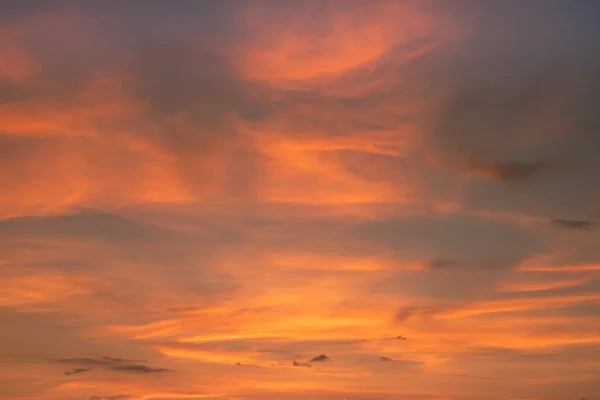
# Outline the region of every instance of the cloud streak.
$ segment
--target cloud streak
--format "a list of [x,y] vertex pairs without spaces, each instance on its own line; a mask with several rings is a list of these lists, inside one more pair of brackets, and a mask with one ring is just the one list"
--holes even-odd
[[93,369],[89,368],[75,368],[77,369],[72,369],[74,370],[64,372],[65,375],[74,375],[90,371]]
[[[105,356],[100,358],[90,358],[86,357],[80,358],[70,358],[56,360],[60,363],[79,365],[92,365],[97,368],[119,372],[143,374],[151,374],[155,373],[168,372],[170,369],[162,368],[154,368],[147,365],[141,364],[139,360],[130,360]],[[94,368],[75,368],[69,372],[65,372],[65,375],[74,375],[90,371]]]
[[595,223],[591,221],[581,220],[574,220],[556,219],[551,222],[556,226],[562,228],[570,229],[575,230],[588,230],[592,228],[595,224]]

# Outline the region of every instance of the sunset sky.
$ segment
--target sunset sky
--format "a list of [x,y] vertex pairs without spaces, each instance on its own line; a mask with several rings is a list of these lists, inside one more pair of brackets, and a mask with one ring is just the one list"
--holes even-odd
[[600,400],[600,22],[600,0],[89,0],[66,1],[0,0],[0,400],[563,400]]

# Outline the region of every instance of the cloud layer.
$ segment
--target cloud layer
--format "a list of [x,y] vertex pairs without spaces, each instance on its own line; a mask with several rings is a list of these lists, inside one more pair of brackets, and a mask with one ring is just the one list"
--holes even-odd
[[382,0],[234,1],[207,2],[12,2],[0,15],[0,329],[0,397],[21,400],[298,399],[519,399],[556,400],[572,396],[572,387],[590,398],[598,392],[600,260],[598,220],[600,209],[600,152],[598,19],[600,7],[588,1],[402,1]]

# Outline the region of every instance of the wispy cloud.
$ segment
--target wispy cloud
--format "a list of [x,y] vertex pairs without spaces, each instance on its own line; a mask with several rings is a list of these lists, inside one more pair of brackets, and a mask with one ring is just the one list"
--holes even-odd
[[[75,358],[59,359],[58,362],[62,363],[78,365],[92,365],[109,370],[122,372],[141,373],[141,374],[166,372],[170,370],[163,368],[154,368],[140,363],[140,360],[131,360],[106,356],[99,358],[90,358],[86,357],[80,358]],[[71,375],[86,372],[92,370],[92,368],[77,368],[72,370],[72,372],[65,372],[66,375]]]
[[145,365],[118,365],[111,367],[112,370],[119,371],[139,373],[154,373],[170,371],[168,369],[160,368],[155,368],[149,367]]
[[305,363],[300,363],[294,360],[292,364],[295,367],[311,367],[311,364]]
[[76,368],[72,370],[64,372],[65,375],[73,375],[82,373],[93,370],[90,368]]
[[595,224],[594,222],[586,220],[573,220],[559,219],[555,219],[551,222],[556,226],[562,228],[577,230],[588,230],[592,228]]
[[509,183],[527,181],[543,171],[546,167],[546,163],[537,161],[527,162],[516,161],[512,162],[499,162],[493,163],[471,158],[466,164],[467,168],[476,174],[486,179],[503,183]]
[[0,15],[0,296],[0,398],[64,400],[236,399],[337,400],[356,398],[430,400],[528,397],[555,400],[575,384],[592,394],[600,391],[591,371],[597,367],[600,252],[595,217],[588,209],[600,196],[598,45],[600,9],[594,2],[441,1],[343,0],[237,1],[189,2],[11,2]]

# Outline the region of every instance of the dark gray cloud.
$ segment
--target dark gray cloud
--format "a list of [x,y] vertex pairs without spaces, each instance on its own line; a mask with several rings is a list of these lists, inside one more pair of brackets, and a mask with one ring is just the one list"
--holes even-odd
[[[143,361],[139,360],[132,360],[107,356],[99,358],[93,358],[89,357],[60,359],[56,362],[77,365],[92,365],[109,370],[123,372],[127,372],[144,374],[166,372],[170,370],[163,368],[155,368],[142,364]],[[92,368],[80,368],[79,371],[84,372]]]
[[138,364],[136,365],[117,365],[109,368],[116,371],[120,371],[138,373],[153,373],[166,372],[170,370],[163,368],[155,368],[149,367],[145,365]]
[[[410,320],[414,318],[425,318],[432,317],[439,313],[441,310],[436,308],[416,307],[401,307],[396,313],[394,317],[396,321],[402,322]],[[407,340],[407,338],[401,335],[394,338],[397,340]]]
[[388,362],[395,361],[392,358],[384,356],[380,356],[380,361],[384,362]]
[[551,221],[557,227],[570,229],[575,230],[588,230],[592,228],[595,224],[594,222],[587,220],[575,220],[559,219],[555,219]]
[[294,360],[292,364],[293,366],[298,367],[311,367],[311,364],[305,363],[300,363]]
[[331,358],[324,354],[320,354],[320,355],[314,357],[309,361],[314,362],[320,362],[331,361]]
[[505,183],[512,183],[525,181],[530,179],[541,172],[547,167],[547,163],[538,161],[524,161],[502,162],[489,162],[473,158],[468,160],[466,164],[467,169],[484,177],[490,180]]
[[66,375],[73,375],[82,373],[87,372],[92,370],[92,368],[76,368],[71,371],[67,371],[63,373]]

